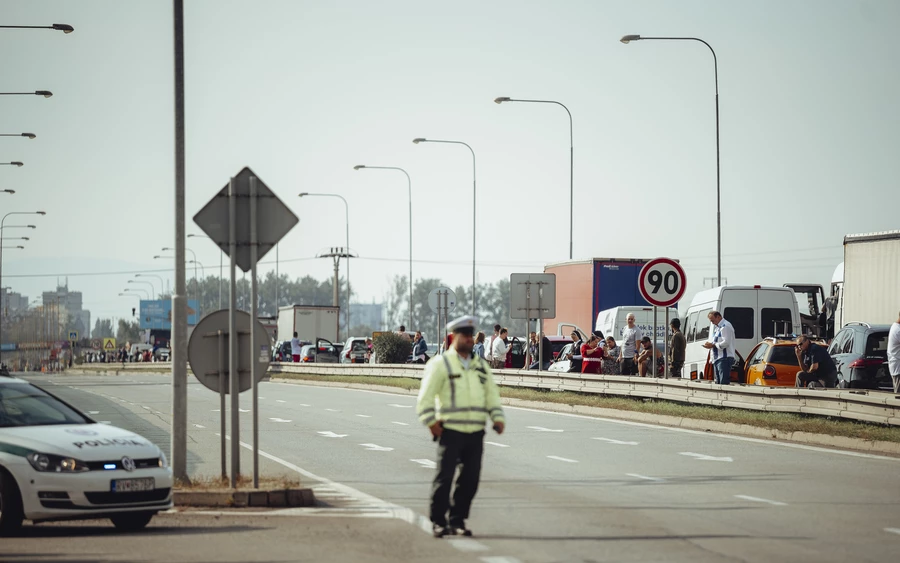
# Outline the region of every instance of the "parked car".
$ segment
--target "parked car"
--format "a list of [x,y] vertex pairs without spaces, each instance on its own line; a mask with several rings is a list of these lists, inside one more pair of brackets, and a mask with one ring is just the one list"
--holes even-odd
[[[795,387],[797,372],[801,370],[795,351],[796,345],[796,339],[792,337],[769,337],[758,344],[751,350],[743,370],[738,376],[732,371],[732,378],[738,377],[736,382],[733,378],[732,383],[746,383],[747,385]],[[824,342],[814,340],[815,345],[826,346]]]
[[571,367],[571,360],[567,359],[567,355],[573,352],[574,344],[569,338],[569,344],[565,345],[559,352],[558,357],[549,367],[548,371],[559,372],[568,372]]
[[302,347],[300,357],[300,362],[305,363],[338,363],[339,359],[340,349],[330,342],[324,339],[318,339],[315,345],[309,344]]
[[156,513],[173,508],[173,473],[162,450],[144,437],[110,425],[99,424],[83,413],[29,382],[14,378],[0,378],[0,481],[0,535],[15,533],[25,518],[34,522],[85,518],[109,518],[118,529],[131,530],[143,529]]
[[892,380],[888,371],[887,356],[887,342],[890,325],[872,325],[862,322],[850,322],[837,332],[828,349],[837,369],[838,388],[854,388],[892,390]]
[[343,344],[343,348],[340,354],[340,363],[366,363],[367,360],[368,350],[365,337],[351,337]]
[[160,362],[164,362],[169,361],[171,352],[169,348],[161,347],[156,350],[154,354],[154,361]]

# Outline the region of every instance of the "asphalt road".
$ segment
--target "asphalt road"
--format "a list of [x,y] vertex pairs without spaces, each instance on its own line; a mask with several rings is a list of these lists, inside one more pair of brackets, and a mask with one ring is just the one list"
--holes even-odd
[[[900,552],[900,459],[525,409],[507,408],[507,432],[502,436],[488,435],[481,486],[469,523],[477,538],[452,544],[462,561],[481,560],[490,563],[524,561],[896,561]],[[260,437],[264,473],[299,474],[306,484],[317,480],[317,495],[334,508],[300,509],[297,514],[322,518],[339,512],[363,528],[377,517],[398,521],[423,536],[435,447],[414,414],[415,397],[375,392],[272,382],[260,385]],[[171,406],[169,376],[139,374],[116,376],[63,376],[34,378],[99,420],[134,429],[167,446]],[[190,472],[211,474],[218,472],[218,396],[193,382],[189,387]],[[242,414],[242,441],[249,441],[249,412]],[[246,392],[240,407],[248,412],[252,405]],[[390,544],[391,534],[377,539]]]

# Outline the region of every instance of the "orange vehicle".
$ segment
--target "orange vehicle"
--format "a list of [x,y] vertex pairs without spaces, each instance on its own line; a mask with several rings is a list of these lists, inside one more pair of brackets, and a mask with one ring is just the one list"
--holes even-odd
[[[782,337],[769,337],[755,346],[751,351],[743,371],[744,381],[748,385],[773,386],[782,386],[791,387],[795,386],[797,372],[801,370],[795,351],[796,342],[794,338]],[[817,344],[826,345],[821,341],[813,341]]]

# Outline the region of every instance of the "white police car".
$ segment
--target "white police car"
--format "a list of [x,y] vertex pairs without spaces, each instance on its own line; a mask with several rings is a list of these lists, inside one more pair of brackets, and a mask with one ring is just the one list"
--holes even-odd
[[172,472],[162,451],[153,443],[131,432],[111,426],[96,423],[78,410],[27,381],[0,376],[0,536],[18,530],[24,518],[36,522],[54,520],[109,518],[118,529],[133,530],[143,528],[157,512],[172,507]]

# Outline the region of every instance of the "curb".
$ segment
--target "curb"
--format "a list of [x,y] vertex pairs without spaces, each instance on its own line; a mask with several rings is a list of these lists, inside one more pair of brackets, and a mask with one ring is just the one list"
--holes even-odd
[[316,500],[312,489],[305,488],[301,489],[246,490],[224,491],[184,491],[174,490],[174,504],[179,507],[230,507],[234,508],[249,507],[275,507],[279,508],[292,507],[308,507],[315,506]]
[[[791,432],[749,425],[713,421],[586,406],[532,401],[512,398],[501,398],[501,404],[552,412],[568,413],[601,418],[607,418],[709,432],[744,436],[774,441],[780,441],[874,453],[894,455],[900,457],[900,443],[883,441],[864,440],[856,438],[811,433],[799,431]],[[417,391],[382,385],[316,381],[272,377],[271,381],[275,382],[326,387],[335,387],[388,392],[404,395],[417,395]]]

